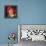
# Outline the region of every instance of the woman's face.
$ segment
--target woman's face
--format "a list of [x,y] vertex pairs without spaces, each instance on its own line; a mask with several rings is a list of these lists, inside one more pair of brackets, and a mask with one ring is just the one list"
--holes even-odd
[[14,12],[13,8],[10,8],[8,12],[10,14],[8,15],[13,15],[14,13]]

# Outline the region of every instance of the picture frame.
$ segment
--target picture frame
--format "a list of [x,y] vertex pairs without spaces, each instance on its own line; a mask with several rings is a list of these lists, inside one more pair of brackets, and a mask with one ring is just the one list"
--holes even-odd
[[5,12],[4,15],[5,13],[4,17],[7,18],[15,18],[16,20],[17,16],[17,5],[5,5],[4,12]]

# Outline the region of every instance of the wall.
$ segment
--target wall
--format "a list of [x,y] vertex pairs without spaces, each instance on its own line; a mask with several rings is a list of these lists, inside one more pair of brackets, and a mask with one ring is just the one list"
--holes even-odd
[[[4,43],[3,44],[5,43],[6,45],[8,42],[7,35],[8,37],[9,32],[18,32],[17,27],[18,24],[46,24],[46,0],[0,0],[0,44]],[[18,7],[18,18],[16,19],[5,19],[4,16],[4,6],[9,4],[12,5],[17,5]],[[17,41],[16,40],[16,42],[17,42]]]
[[[21,6],[25,5],[24,6],[24,7],[21,8],[21,24],[46,24],[46,0],[30,0],[26,1],[27,0],[23,1],[22,3]],[[24,2],[24,5],[23,3]]]

